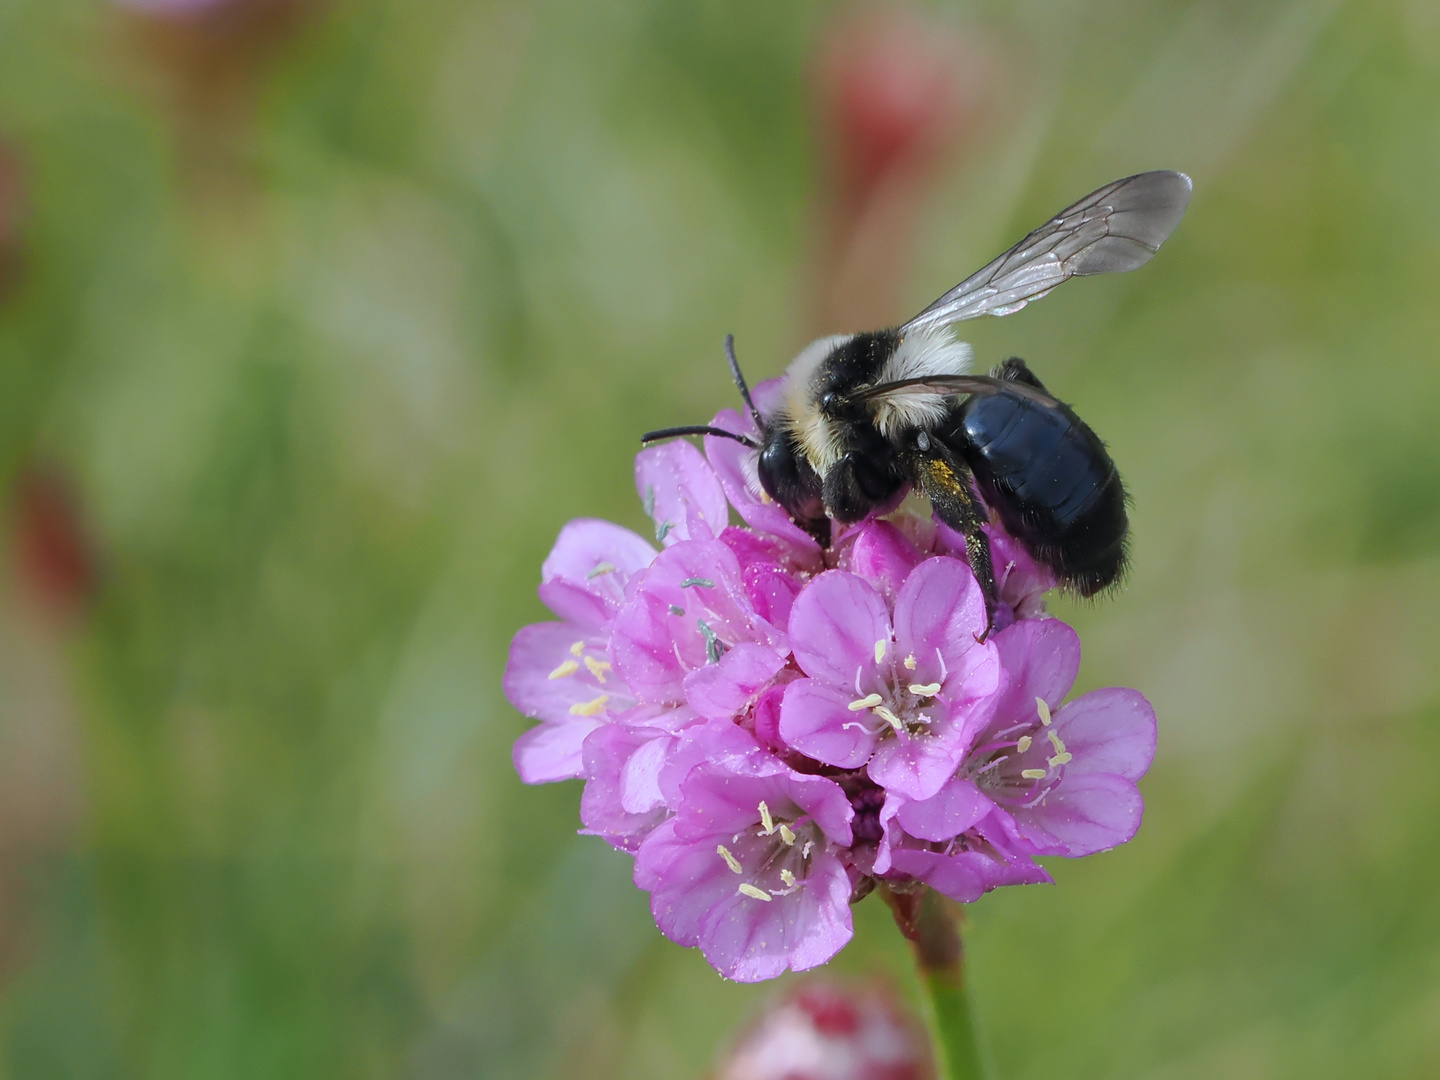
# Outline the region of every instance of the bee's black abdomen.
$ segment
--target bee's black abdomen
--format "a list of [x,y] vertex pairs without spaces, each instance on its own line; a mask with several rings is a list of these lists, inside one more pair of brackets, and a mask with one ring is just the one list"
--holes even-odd
[[[1091,596],[1117,581],[1124,571],[1128,528],[1125,491],[1117,471],[1100,438],[1065,404],[1046,405],[1019,395],[1002,393],[972,396],[955,414],[942,438],[962,454],[986,503],[997,513],[1006,529],[1080,595]],[[1038,381],[1007,372],[1002,375],[1040,387]],[[1017,371],[1030,375],[1021,363]]]

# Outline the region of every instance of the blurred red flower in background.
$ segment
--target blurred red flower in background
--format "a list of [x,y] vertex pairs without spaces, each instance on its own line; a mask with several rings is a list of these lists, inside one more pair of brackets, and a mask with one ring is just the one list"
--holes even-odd
[[934,13],[904,5],[854,7],[834,19],[823,32],[810,76],[814,115],[823,155],[820,242],[815,277],[815,330],[826,332],[866,330],[897,321],[897,295],[912,254],[915,225],[926,194],[967,141],[979,131],[986,103],[986,89],[992,64],[984,41]]
[[82,610],[94,591],[97,577],[92,547],[82,520],[78,499],[68,474],[52,463],[32,464],[19,472],[12,495],[12,553],[15,581],[25,596],[43,609],[66,618]]

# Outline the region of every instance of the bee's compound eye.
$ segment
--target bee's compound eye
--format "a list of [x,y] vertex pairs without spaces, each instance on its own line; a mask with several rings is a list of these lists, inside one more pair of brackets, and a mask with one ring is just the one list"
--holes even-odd
[[819,406],[822,412],[829,415],[834,415],[839,411],[843,403],[843,399],[841,395],[834,391],[827,391],[819,398]]
[[927,432],[921,430],[916,437],[916,444],[918,449],[922,452],[928,452],[931,447],[931,442]]

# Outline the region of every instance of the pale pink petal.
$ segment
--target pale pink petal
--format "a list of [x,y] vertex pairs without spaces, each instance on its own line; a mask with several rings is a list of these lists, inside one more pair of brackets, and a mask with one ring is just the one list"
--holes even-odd
[[909,575],[924,557],[896,526],[887,521],[871,520],[864,523],[854,538],[848,550],[844,568],[874,584],[892,604]]
[[952,728],[950,733],[910,737],[906,739],[890,738],[881,742],[868,764],[867,773],[876,783],[909,799],[922,800],[933,797],[955,772],[965,754],[959,730]]
[[636,486],[647,513],[655,523],[657,539],[668,546],[682,540],[710,540],[716,538],[729,524],[729,511],[724,492],[714,470],[695,446],[680,438],[644,449],[636,456],[635,467]]
[[851,694],[819,679],[800,679],[786,686],[780,712],[779,733],[785,743],[814,759],[839,768],[854,769],[865,765],[879,742],[879,720],[868,712],[849,709]]
[[929,841],[948,841],[973,827],[994,809],[994,804],[969,780],[956,776],[946,783],[933,798],[921,801],[906,800],[899,805],[895,816],[899,824],[912,836]]
[[512,760],[522,781],[528,784],[538,784],[576,778],[583,776],[582,745],[588,735],[602,725],[601,721],[575,717],[568,722],[542,723],[523,733],[516,741],[512,750]]
[[855,688],[857,698],[880,688],[880,663],[876,657],[878,643],[884,642],[888,653],[891,631],[887,608],[879,593],[865,580],[842,571],[829,571],[815,578],[795,601],[790,617],[791,644],[797,661],[806,674],[838,687]]
[[1078,857],[1109,849],[1130,840],[1139,828],[1143,811],[1143,799],[1133,783],[1116,774],[1095,773],[1065,776],[1040,804],[1027,809],[1013,811],[1017,829],[1022,837],[1035,845],[1040,853]]
[[523,627],[513,639],[502,687],[508,700],[521,714],[559,724],[584,716],[596,717],[634,705],[634,698],[610,669],[604,653],[604,640],[568,623],[541,623]]
[[1057,619],[1023,620],[1000,632],[993,638],[1008,680],[997,709],[997,716],[1022,718],[1036,713],[1036,698],[1043,698],[1052,710],[1056,710],[1072,686],[1079,669],[1081,654],[1079,638],[1074,629]]
[[[901,655],[913,655],[917,662],[913,677],[923,683],[942,682],[950,694],[951,680],[963,683],[989,643],[980,646],[976,638],[984,632],[986,620],[983,596],[967,565],[949,557],[934,557],[919,564],[906,580],[896,600],[895,619],[896,650]],[[994,691],[978,685],[967,692],[966,696]],[[998,685],[998,665],[994,672]]]
[[1137,782],[1148,769],[1154,757],[1157,729],[1155,714],[1148,700],[1136,690],[1123,688],[1106,688],[1090,692],[1063,706],[1054,715],[1055,726],[1073,760],[1067,767],[1066,784],[1074,776],[1086,773],[1112,773]]
[[786,665],[787,660],[773,649],[753,643],[743,642],[732,647],[718,661],[690,672],[684,677],[683,686],[686,702],[696,713],[707,718],[728,719],[744,713],[753,705],[760,694]]
[[631,577],[655,558],[655,548],[634,532],[609,522],[596,519],[575,519],[564,526],[550,554],[542,565],[540,599],[556,614],[583,627],[598,629],[611,619],[622,601],[626,585]]

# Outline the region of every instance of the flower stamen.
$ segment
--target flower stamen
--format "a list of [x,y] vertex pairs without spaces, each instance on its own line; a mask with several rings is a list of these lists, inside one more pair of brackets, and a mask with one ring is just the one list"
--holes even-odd
[[760,814],[764,835],[771,835],[776,831],[772,816],[766,802],[763,800],[758,803],[758,810]]
[[595,568],[587,574],[587,580],[593,579],[602,575],[615,572],[616,568],[612,563],[606,562],[601,562],[595,566]]
[[1052,722],[1051,712],[1048,705],[1043,698],[1037,697],[1036,702],[1037,712],[1043,727],[1049,727]]
[[864,697],[850,702],[848,706],[849,711],[857,712],[873,708],[882,704],[884,699],[879,693],[872,693]]
[[722,844],[717,846],[717,852],[723,859],[731,871],[737,874],[743,873],[742,866],[732,853]]
[[1038,769],[1027,769],[1021,771],[1021,776],[1026,779],[1035,780],[1045,779],[1048,770]]
[[772,898],[770,894],[759,888],[748,883],[743,883],[738,886],[739,893],[748,897],[766,902],[770,902]]
[[548,680],[554,680],[568,676],[579,670],[579,665],[574,659],[570,659],[564,661],[548,674]]
[[789,888],[794,888],[797,880],[794,874],[789,869],[781,869],[780,874],[782,882]]
[[904,667],[910,671],[915,671],[918,667],[918,661],[912,652],[911,654],[907,655],[903,662]]
[[599,683],[604,684],[606,683],[605,673],[612,670],[612,666],[609,662],[598,660],[590,656],[585,656],[584,661],[586,667]]
[[603,710],[608,702],[609,694],[602,694],[588,702],[575,704],[570,707],[569,711],[571,715],[586,717],[594,716]]
[[878,665],[883,660],[887,650],[888,644],[887,640],[879,640],[875,642],[874,651],[875,661]]
[[1021,754],[1027,752],[1030,748],[1033,742],[1032,737],[1028,735],[1024,735],[1019,738],[1016,744],[1016,751]]
[[583,653],[585,646],[584,641],[578,641],[573,643],[570,649],[570,652],[573,657],[579,658]]
[[796,835],[787,824],[781,823],[778,827],[781,836],[782,842],[788,846],[793,846],[796,841]]
[[919,684],[911,684],[908,688],[909,692],[918,697],[931,697],[939,693],[942,688],[942,683]]

